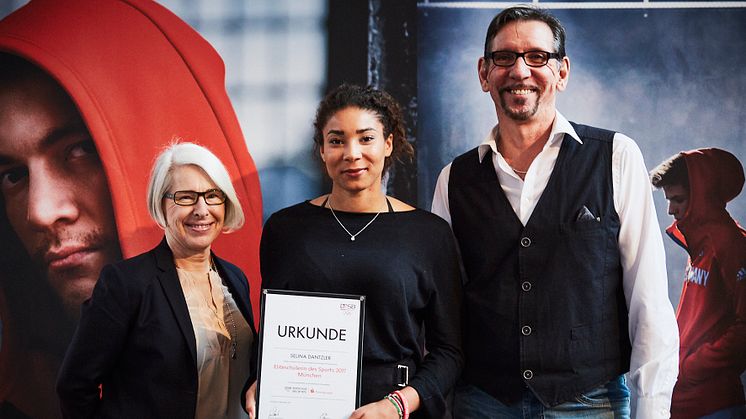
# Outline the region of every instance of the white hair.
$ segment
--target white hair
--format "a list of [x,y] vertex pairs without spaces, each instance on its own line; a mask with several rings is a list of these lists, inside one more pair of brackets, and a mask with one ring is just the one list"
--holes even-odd
[[224,229],[230,231],[239,229],[244,223],[244,214],[227,170],[218,158],[208,149],[200,145],[188,142],[178,142],[170,145],[160,153],[156,160],[152,170],[148,187],[147,201],[150,215],[159,226],[165,229],[167,222],[163,209],[162,200],[164,195],[172,185],[173,175],[173,169],[179,166],[192,165],[202,169],[216,186],[226,194]]

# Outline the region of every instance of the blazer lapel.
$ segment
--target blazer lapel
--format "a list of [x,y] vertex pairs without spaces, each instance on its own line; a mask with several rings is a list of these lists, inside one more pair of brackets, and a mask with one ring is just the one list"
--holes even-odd
[[253,320],[253,315],[250,304],[250,299],[248,281],[244,278],[225,265],[223,260],[217,257],[213,254],[213,260],[215,260],[219,273],[224,280],[232,295],[234,300],[250,327],[252,332],[256,333]]
[[179,328],[186,341],[191,353],[193,360],[196,366],[196,340],[193,327],[186,302],[173,259],[173,255],[164,238],[155,250],[156,262],[159,269],[158,278],[167,300],[176,319]]

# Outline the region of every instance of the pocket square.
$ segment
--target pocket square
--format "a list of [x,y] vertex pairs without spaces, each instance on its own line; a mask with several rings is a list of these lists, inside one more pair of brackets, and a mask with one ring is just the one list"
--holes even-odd
[[576,221],[589,221],[593,220],[596,221],[600,221],[600,217],[598,218],[585,206],[583,206],[578,212],[576,217]]

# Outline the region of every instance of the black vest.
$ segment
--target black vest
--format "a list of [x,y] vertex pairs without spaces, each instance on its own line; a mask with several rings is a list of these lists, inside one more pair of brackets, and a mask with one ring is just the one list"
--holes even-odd
[[489,153],[479,164],[477,148],[455,158],[451,168],[448,192],[453,231],[458,241],[467,277],[464,289],[464,344],[465,358],[464,379],[504,402],[511,403],[519,399],[525,386],[530,387],[544,405],[554,406],[628,371],[631,349],[628,334],[628,318],[623,289],[618,240],[620,221],[614,207],[611,167],[613,132],[585,126],[573,124],[583,144],[565,134],[555,166],[547,185],[526,226],[522,225],[502,190]]

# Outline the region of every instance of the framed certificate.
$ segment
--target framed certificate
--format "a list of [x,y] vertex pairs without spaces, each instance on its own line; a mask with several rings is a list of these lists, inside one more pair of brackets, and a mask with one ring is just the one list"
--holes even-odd
[[365,307],[365,296],[317,293],[264,289],[262,293],[257,394],[257,419],[346,419],[360,404],[360,387]]

